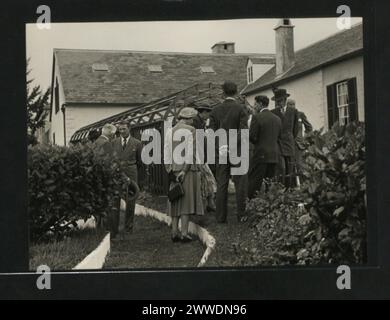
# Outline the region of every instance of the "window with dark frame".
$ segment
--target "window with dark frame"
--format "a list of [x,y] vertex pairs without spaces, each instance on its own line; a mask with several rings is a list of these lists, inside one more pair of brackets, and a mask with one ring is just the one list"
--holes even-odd
[[253,81],[253,66],[247,68],[249,69],[247,70],[248,74],[248,83],[252,83]]
[[59,110],[59,87],[58,80],[56,77],[56,80],[54,92],[55,108],[55,114],[57,114]]
[[356,78],[350,78],[327,86],[327,96],[328,118],[328,127],[330,128],[337,123],[342,126],[354,121],[358,121],[358,114],[357,91]]

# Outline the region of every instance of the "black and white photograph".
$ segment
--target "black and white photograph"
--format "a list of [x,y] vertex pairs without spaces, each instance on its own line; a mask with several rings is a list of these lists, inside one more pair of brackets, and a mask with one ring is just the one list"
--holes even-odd
[[336,18],[276,18],[268,19],[70,23],[53,23],[47,28],[31,23],[26,25],[26,76],[27,96],[29,257],[30,271],[45,265],[52,270],[110,270],[198,268],[365,265],[367,261],[366,132],[365,127],[363,41],[363,19],[355,16],[343,24]]

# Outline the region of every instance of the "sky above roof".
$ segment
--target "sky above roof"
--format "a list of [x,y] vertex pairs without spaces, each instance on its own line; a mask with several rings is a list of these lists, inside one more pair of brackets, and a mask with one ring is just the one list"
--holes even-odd
[[[211,53],[211,48],[215,43],[223,41],[230,42],[235,42],[236,53],[275,53],[274,29],[279,19],[238,19],[236,20],[200,21],[131,22],[103,23],[51,23],[51,29],[38,29],[35,24],[26,24],[26,57],[30,59],[31,77],[35,78],[35,83],[45,87],[50,86],[53,48],[128,50],[147,51]],[[339,31],[336,22],[336,18],[317,18],[313,19],[292,19],[292,23],[295,27],[294,34],[295,50],[298,50]],[[362,22],[362,18],[352,18],[352,24]]]

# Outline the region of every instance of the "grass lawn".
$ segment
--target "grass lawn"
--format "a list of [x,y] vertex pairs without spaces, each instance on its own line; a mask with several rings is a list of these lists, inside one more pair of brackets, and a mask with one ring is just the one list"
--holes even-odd
[[51,270],[61,271],[66,270],[70,270],[80,262],[97,247],[104,237],[106,233],[104,231],[95,229],[85,229],[83,230],[77,230],[73,231],[63,240],[44,243],[38,243],[36,244],[30,243],[30,270],[36,270],[38,266],[44,264],[50,267]]

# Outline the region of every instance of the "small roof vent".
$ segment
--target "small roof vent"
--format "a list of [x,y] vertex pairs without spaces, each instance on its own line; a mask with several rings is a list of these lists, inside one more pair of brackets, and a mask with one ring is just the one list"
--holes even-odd
[[99,63],[94,63],[92,66],[92,70],[95,71],[108,71],[108,66],[107,64]]
[[215,73],[215,72],[212,66],[201,66],[200,68],[202,73]]
[[149,64],[148,69],[150,72],[154,72],[159,73],[163,71],[161,65],[150,65]]

